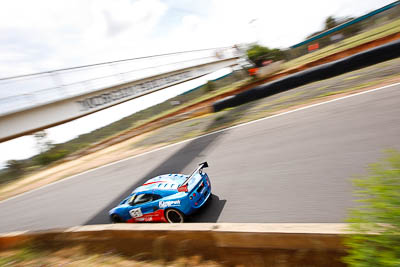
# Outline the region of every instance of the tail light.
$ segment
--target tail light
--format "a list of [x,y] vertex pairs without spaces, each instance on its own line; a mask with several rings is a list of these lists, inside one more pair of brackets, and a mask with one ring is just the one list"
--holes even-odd
[[187,185],[185,185],[177,188],[178,192],[188,192],[188,188]]
[[208,175],[206,177],[206,182],[209,187],[210,185],[210,181]]

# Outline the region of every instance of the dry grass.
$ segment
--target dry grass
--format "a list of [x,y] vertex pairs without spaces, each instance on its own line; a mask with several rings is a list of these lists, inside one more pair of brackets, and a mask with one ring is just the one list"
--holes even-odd
[[208,266],[215,267],[224,266],[214,261],[204,260],[201,256],[181,257],[169,262],[166,262],[162,260],[143,260],[145,259],[139,260],[137,256],[129,257],[113,252],[102,253],[94,252],[91,253],[79,246],[54,250],[39,249],[30,247],[26,247],[10,250],[0,251],[0,266],[11,266],[15,267],[24,266],[65,266],[78,267],[97,266],[101,267],[114,266],[120,267],[131,266],[142,266],[146,267],[167,266],[174,266],[178,267],[185,266],[198,266],[203,267]]

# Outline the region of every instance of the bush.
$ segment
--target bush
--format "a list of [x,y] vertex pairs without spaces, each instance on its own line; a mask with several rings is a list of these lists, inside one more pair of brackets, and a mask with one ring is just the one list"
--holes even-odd
[[58,150],[54,151],[50,150],[50,151],[45,152],[38,155],[35,159],[36,163],[43,166],[49,164],[66,156],[69,152],[66,150]]
[[206,93],[214,91],[216,88],[216,86],[214,82],[212,81],[208,81],[204,86],[204,90]]
[[247,51],[247,55],[250,60],[258,67],[262,66],[262,62],[266,60],[278,61],[284,58],[284,53],[279,49],[270,49],[270,48],[258,45],[253,45]]
[[10,175],[14,176],[18,176],[23,174],[24,170],[24,165],[22,161],[16,160],[8,160],[6,163],[6,168]]
[[348,248],[348,256],[343,260],[351,266],[400,266],[400,153],[396,151],[389,151],[386,159],[379,163],[370,166],[369,173],[367,177],[354,180],[354,185],[359,188],[356,193],[359,198],[360,206],[352,210],[349,221],[351,224],[350,229],[358,234],[346,236],[345,243]]

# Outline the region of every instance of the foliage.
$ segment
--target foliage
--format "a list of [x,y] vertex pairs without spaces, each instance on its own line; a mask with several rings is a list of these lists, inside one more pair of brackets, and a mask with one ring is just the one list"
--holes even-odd
[[22,266],[23,261],[24,262],[28,262],[41,257],[42,253],[36,249],[35,249],[30,245],[26,247],[23,247],[19,248],[13,253],[8,253],[4,256],[0,258],[0,266]]
[[53,147],[53,143],[49,140],[48,139],[48,135],[46,131],[41,131],[34,133],[34,135],[33,135],[36,141],[37,146],[40,152],[42,153],[52,148]]
[[355,192],[359,198],[360,206],[352,210],[349,222],[351,222],[351,230],[358,234],[346,236],[345,242],[348,247],[348,256],[343,259],[351,266],[391,266],[400,266],[400,153],[397,151],[387,151],[388,156],[384,161],[370,166],[368,176],[364,178],[355,179],[354,184],[360,189]]
[[332,16],[328,16],[330,17],[326,18],[325,23],[325,30],[331,29],[332,28],[340,24],[336,18]]
[[214,91],[216,88],[216,86],[214,82],[212,81],[208,81],[204,86],[204,90],[206,93]]
[[37,164],[42,166],[47,165],[64,157],[69,153],[67,150],[52,150],[41,153],[35,158],[36,165]]
[[6,163],[6,167],[11,175],[20,175],[23,173],[24,167],[24,163],[23,165],[22,161],[14,160],[8,160]]
[[252,46],[247,50],[247,55],[250,60],[255,64],[260,67],[262,61],[267,60],[271,60],[276,61],[280,60],[284,58],[284,53],[279,49],[271,49],[267,47],[261,46],[257,44],[256,44]]
[[25,173],[26,163],[22,160],[8,160],[6,163],[6,168],[0,170],[0,185],[11,181],[18,177],[19,177]]
[[[356,34],[361,31],[362,25],[360,23],[357,23],[353,24],[344,28],[342,31],[345,36],[352,36]],[[348,22],[356,18],[352,17],[349,17],[344,19],[343,19],[342,23]]]

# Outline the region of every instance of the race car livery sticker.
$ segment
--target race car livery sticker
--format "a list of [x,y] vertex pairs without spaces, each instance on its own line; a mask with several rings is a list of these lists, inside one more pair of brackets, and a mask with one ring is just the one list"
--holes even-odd
[[200,194],[204,194],[204,193],[206,189],[205,187],[201,190]]
[[176,200],[174,201],[160,201],[159,203],[159,207],[161,208],[165,208],[175,206],[180,206],[180,200]]
[[141,213],[141,208],[136,208],[129,211],[129,212],[132,218],[135,218],[143,216],[142,211]]

